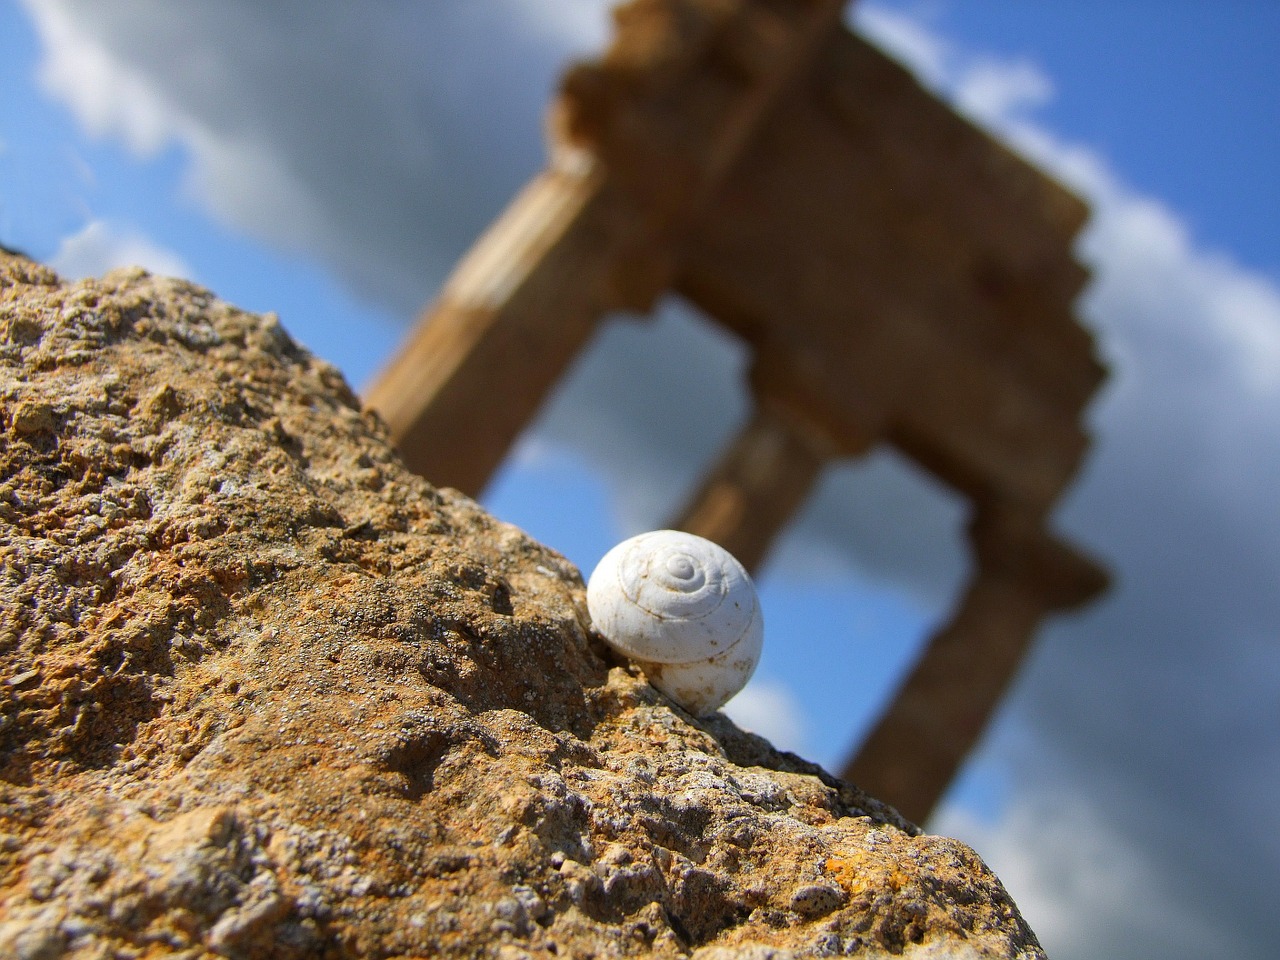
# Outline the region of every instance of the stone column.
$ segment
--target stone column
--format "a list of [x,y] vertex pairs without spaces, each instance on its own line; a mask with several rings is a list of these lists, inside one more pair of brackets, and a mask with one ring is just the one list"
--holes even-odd
[[[387,421],[393,441],[411,469],[438,485],[455,487],[473,496],[479,493],[550,390],[592,334],[603,312],[631,305],[619,267],[631,261],[626,255],[635,219],[615,192],[593,172],[590,158],[580,155],[577,163],[561,163],[538,175],[485,233],[454,272],[441,295],[366,394],[366,403]],[[666,284],[658,279],[653,296]]]
[[880,721],[842,773],[843,778],[891,804],[916,823],[925,821],[982,733],[1012,679],[1041,620],[1053,610],[1073,607],[1105,590],[1107,575],[1089,560],[1049,536],[1036,518],[1000,508],[980,508],[970,531],[978,566],[954,616],[934,637]]

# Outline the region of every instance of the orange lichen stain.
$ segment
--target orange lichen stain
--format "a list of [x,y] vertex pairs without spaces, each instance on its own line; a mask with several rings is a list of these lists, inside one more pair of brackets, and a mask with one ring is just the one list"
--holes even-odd
[[851,858],[841,857],[830,857],[824,861],[823,866],[824,871],[830,874],[845,891],[851,894],[858,892],[863,885],[862,881],[857,875],[855,863]]
[[875,889],[887,888],[896,893],[905,887],[910,881],[910,877],[894,862],[887,862],[862,855],[855,854],[847,856],[832,856],[824,861],[823,868],[849,895],[855,895]]

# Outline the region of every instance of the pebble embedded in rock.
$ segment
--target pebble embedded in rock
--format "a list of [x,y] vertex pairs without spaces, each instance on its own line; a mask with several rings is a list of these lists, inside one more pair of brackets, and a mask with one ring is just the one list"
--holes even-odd
[[790,899],[789,905],[792,910],[806,918],[816,918],[830,913],[839,907],[847,898],[845,892],[838,886],[826,884],[806,884],[796,889]]

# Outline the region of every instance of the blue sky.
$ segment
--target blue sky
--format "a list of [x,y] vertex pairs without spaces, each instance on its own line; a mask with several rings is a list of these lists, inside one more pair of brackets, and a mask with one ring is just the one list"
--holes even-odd
[[[1273,496],[1280,469],[1280,5],[1259,0],[1049,4],[1022,0],[863,3],[858,25],[911,64],[928,83],[1089,197],[1095,214],[1079,248],[1096,277],[1080,306],[1114,372],[1092,412],[1097,450],[1057,521],[1115,567],[1119,585],[1104,604],[1046,629],[991,732],[931,827],[967,838],[995,866],[1055,958],[1271,957],[1280,928],[1270,904],[1280,867],[1280,598],[1280,517]],[[450,6],[391,0],[366,8],[303,0],[0,0],[0,240],[76,276],[130,261],[193,278],[241,307],[278,312],[288,330],[360,385],[382,364],[457,257],[542,161],[540,114],[564,61],[598,48],[606,35],[605,0],[491,0]],[[760,583],[768,631],[759,677],[729,712],[831,767],[875,715],[932,622],[947,607],[963,573],[960,504],[896,457],[885,453],[832,471],[767,565]],[[673,302],[649,325],[611,318],[492,485],[485,503],[585,568],[622,536],[663,523],[743,414],[742,350]]]
[[1054,96],[1036,112],[1041,122],[1071,139],[1089,144],[1146,192],[1172,203],[1202,244],[1229,249],[1241,263],[1280,277],[1280,249],[1273,226],[1280,218],[1280,181],[1276,168],[1280,105],[1276,86],[1280,39],[1280,5],[1262,0],[1232,0],[1211,4],[1185,0],[1133,0],[1117,3],[1100,0],[1075,0],[1056,13],[1045,3],[1008,0],[978,0],[968,3],[897,3],[895,8],[913,11],[954,42],[993,56],[1031,61],[1054,81]]

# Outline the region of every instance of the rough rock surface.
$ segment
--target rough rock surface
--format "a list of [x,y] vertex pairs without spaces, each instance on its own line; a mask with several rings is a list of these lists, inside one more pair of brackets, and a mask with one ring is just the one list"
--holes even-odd
[[295,345],[273,317],[245,314],[191,285],[129,270],[66,286],[44,268],[0,253],[0,957],[595,957],[640,955],[759,960],[807,956],[1044,957],[1004,889],[967,846],[922,834],[880,803],[717,717],[698,723],[669,702],[592,637],[577,569],[465,498],[407,473],[336,371]]

